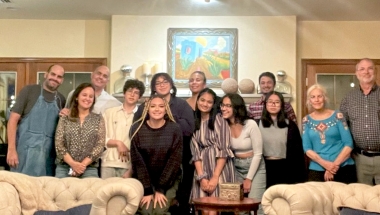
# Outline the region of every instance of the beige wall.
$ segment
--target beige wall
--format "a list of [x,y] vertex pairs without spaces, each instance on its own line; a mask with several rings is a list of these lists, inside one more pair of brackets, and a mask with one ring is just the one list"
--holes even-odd
[[0,20],[0,57],[104,57],[109,58],[110,40],[110,21],[100,20],[91,21],[81,20]]
[[122,64],[129,64],[133,66],[133,77],[136,70],[146,61],[155,61],[162,62],[164,70],[166,69],[167,47],[167,28],[238,28],[238,79],[250,78],[257,84],[258,75],[264,71],[276,72],[281,69],[286,71],[288,75],[288,81],[294,86],[293,101],[293,107],[297,103],[296,109],[300,110],[301,101],[300,82],[302,69],[300,65],[301,59],[306,58],[336,59],[369,57],[374,58],[380,58],[380,41],[378,37],[380,33],[380,22],[338,22],[304,21],[298,22],[294,16],[274,17],[178,17],[164,16],[160,17],[148,16],[113,16],[112,21],[98,20],[0,20],[0,57],[106,57],[113,73],[111,77],[111,92],[113,92],[113,83],[120,75],[119,69]]
[[[296,17],[292,16],[276,17],[198,17],[179,17],[163,16],[159,17],[151,16],[112,16],[111,39],[111,59],[110,63],[111,69],[114,73],[112,77],[112,83],[121,76],[119,69],[123,64],[130,64],[133,68],[132,76],[134,76],[136,69],[140,70],[143,63],[147,61],[157,61],[163,63],[163,70],[167,69],[166,61],[167,57],[167,28],[238,28],[238,79],[251,78],[256,85],[259,74],[265,71],[275,72],[281,69],[287,71],[289,77],[288,80],[295,86],[296,75]],[[110,87],[112,92],[113,86]]]
[[[301,87],[301,74],[302,70],[301,65],[301,59],[309,58],[320,59],[360,59],[366,57],[380,59],[380,41],[379,37],[380,33],[380,22],[378,21],[355,22],[331,21],[330,22],[324,21],[304,21],[298,23],[297,28],[297,85]],[[298,87],[297,96],[297,110],[301,110],[301,92],[302,94],[300,87]],[[297,116],[301,116],[301,111],[297,112]]]

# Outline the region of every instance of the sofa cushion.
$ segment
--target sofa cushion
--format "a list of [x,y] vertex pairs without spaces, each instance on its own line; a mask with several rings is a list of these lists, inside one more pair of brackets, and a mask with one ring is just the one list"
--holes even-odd
[[87,205],[82,205],[72,208],[69,209],[65,211],[47,211],[43,210],[35,212],[34,215],[89,215],[90,213],[91,208],[91,204],[85,204]]
[[380,215],[380,213],[364,211],[364,210],[350,208],[348,207],[339,207],[340,213],[340,215]]

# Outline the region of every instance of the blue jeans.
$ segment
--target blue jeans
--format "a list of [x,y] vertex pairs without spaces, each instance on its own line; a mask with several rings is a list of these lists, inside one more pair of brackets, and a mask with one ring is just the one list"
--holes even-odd
[[[266,187],[266,171],[264,159],[263,157],[260,162],[260,164],[252,180],[251,190],[250,191],[248,195],[249,198],[253,198],[260,199],[261,201],[264,191],[265,193]],[[244,180],[247,175],[249,169],[251,165],[252,158],[248,158],[242,159],[234,157],[235,172],[235,176],[236,176],[238,182],[243,183]],[[263,213],[262,209],[260,204],[260,206],[258,212],[259,215],[263,214]]]
[[[56,173],[55,177],[59,178],[72,177],[68,175],[68,174],[70,167],[69,165],[65,164],[58,164],[56,168]],[[99,178],[98,174],[98,170],[96,167],[92,167],[88,166],[85,171],[81,176],[77,177],[78,178],[88,178],[92,177]]]

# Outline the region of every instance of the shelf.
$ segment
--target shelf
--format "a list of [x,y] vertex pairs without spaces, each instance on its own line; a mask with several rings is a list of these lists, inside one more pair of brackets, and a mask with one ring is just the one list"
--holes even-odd
[[[243,98],[245,102],[247,105],[260,99],[262,95],[263,94],[240,94]],[[177,93],[176,97],[180,98],[185,99],[185,100],[191,96],[189,93]],[[124,100],[124,95],[121,93],[116,93],[118,94],[113,94],[113,96],[123,103]],[[139,101],[139,103],[141,103],[146,100],[145,99],[150,97],[150,95],[149,93],[145,93]],[[285,101],[285,102],[289,102],[291,99],[291,95],[289,94],[283,94]],[[217,95],[220,97],[222,97],[225,95],[223,94],[218,93]]]

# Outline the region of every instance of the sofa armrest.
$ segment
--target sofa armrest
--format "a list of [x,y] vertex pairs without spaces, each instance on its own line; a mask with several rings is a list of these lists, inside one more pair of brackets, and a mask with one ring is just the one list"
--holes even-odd
[[21,214],[21,207],[18,193],[16,189],[10,184],[5,182],[0,182],[0,189],[1,193],[0,198],[0,214],[3,215],[10,215]]
[[266,190],[263,196],[262,201],[262,206],[265,214],[270,215],[290,215],[288,214],[297,215],[307,215],[338,214],[337,208],[333,208],[333,196],[329,186],[327,186],[323,183],[313,182],[308,182],[300,184],[292,185],[277,185],[273,186]]
[[120,214],[125,215],[133,215],[137,211],[140,202],[143,196],[143,187],[141,183],[136,179],[128,178],[113,183],[109,183],[100,188],[96,193],[96,197],[94,198],[90,215]]

